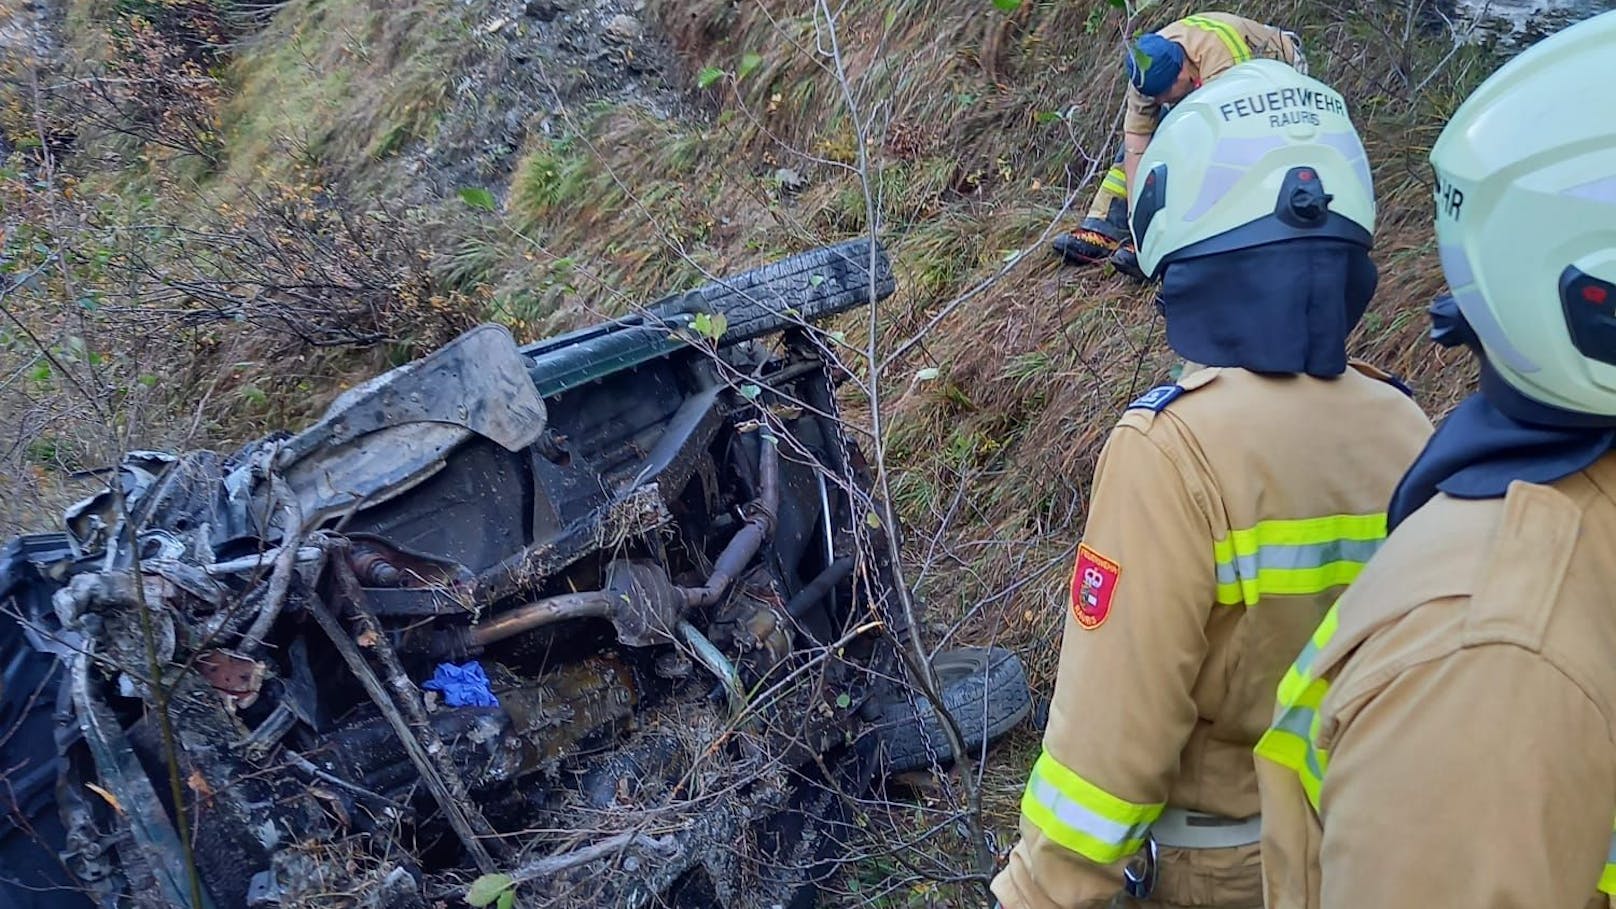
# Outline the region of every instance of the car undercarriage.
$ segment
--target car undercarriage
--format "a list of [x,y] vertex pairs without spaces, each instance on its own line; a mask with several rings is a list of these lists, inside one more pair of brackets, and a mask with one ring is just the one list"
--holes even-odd
[[[16,538],[0,554],[0,592],[15,623],[12,667],[48,665],[27,704],[55,745],[22,813],[60,823],[57,878],[98,906],[456,906],[480,877],[510,904],[526,906],[808,906],[852,827],[845,805],[883,776],[950,757],[934,708],[910,691],[901,654],[911,635],[894,588],[892,536],[872,516],[870,470],[837,409],[838,370],[811,323],[890,295],[894,282],[882,248],[862,239],[811,251],[656,302],[637,314],[524,346],[492,323],[341,395],[312,427],[258,439],[232,452],[129,452],[102,491],[69,510],[63,530]],[[1029,712],[1022,667],[1006,650],[979,648],[955,657],[942,699],[973,749],[1010,729]]]

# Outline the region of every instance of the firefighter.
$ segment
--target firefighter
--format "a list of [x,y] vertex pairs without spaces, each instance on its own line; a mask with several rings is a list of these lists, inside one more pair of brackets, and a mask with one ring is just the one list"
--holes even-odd
[[1121,272],[1142,279],[1127,226],[1128,196],[1138,162],[1155,133],[1163,111],[1239,63],[1258,58],[1280,59],[1306,75],[1308,71],[1299,38],[1294,33],[1229,13],[1207,12],[1188,16],[1126,43],[1123,58],[1129,81],[1123,113],[1123,141],[1112,166],[1103,178],[1087,215],[1076,230],[1058,236],[1051,245],[1068,263],[1090,264],[1108,260]]
[[1604,83],[1616,37],[1616,11],[1564,29],[1536,44],[1495,72],[1458,108],[1428,155],[1435,174],[1435,231],[1450,295],[1431,306],[1435,341],[1469,346],[1480,363],[1480,390],[1454,409],[1400,484],[1389,509],[1391,536],[1316,632],[1280,685],[1277,717],[1258,745],[1266,893],[1273,909],[1605,908],[1616,883],[1616,459],[1616,117],[1589,111],[1588,87]]
[[1273,716],[1273,688],[1326,609],[1384,539],[1386,501],[1432,431],[1430,421],[1392,377],[1346,355],[1346,339],[1373,295],[1378,276],[1369,256],[1376,207],[1363,149],[1339,93],[1275,60],[1245,62],[1187,98],[1167,117],[1140,165],[1142,183],[1132,202],[1132,226],[1145,272],[1159,279],[1168,343],[1187,363],[1175,382],[1154,388],[1129,405],[1103,446],[1071,581],[1058,672],[1043,744],[1023,795],[1019,840],[991,886],[1005,909],[1081,909],[1106,906],[1126,887],[1145,906],[1260,907],[1259,808],[1252,748]]

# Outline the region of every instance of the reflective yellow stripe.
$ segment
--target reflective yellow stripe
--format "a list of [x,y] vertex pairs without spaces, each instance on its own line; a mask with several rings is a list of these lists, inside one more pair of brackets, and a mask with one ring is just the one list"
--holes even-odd
[[1339,626],[1338,606],[1332,605],[1297,658],[1282,679],[1278,691],[1278,704],[1285,705],[1295,704],[1303,694],[1308,682],[1308,674],[1317,655],[1331,641]]
[[1282,679],[1277,694],[1280,709],[1277,719],[1259,740],[1254,749],[1255,754],[1295,771],[1311,805],[1317,812],[1324,774],[1328,763],[1328,753],[1317,746],[1320,722],[1319,711],[1328,692],[1328,682],[1312,677],[1313,664],[1319,652],[1327,646],[1339,629],[1339,614],[1334,604],[1315,630],[1309,641]]
[[1064,847],[1096,863],[1108,864],[1139,851],[1149,827],[1161,814],[1165,804],[1139,804],[1126,801],[1085,780],[1044,752],[1035,763],[1022,799],[1021,812],[1049,838]]
[[1187,24],[1212,33],[1217,36],[1230,52],[1233,61],[1237,64],[1249,61],[1252,57],[1250,49],[1243,37],[1231,26],[1226,23],[1200,16],[1188,16],[1183,21]]
[[1213,542],[1213,554],[1216,565],[1217,603],[1224,605],[1256,605],[1264,595],[1313,595],[1353,582],[1386,536],[1386,515],[1380,514],[1340,515],[1304,519],[1263,521],[1250,528],[1233,530],[1227,538]]
[[1317,747],[1320,719],[1319,708],[1328,692],[1328,684],[1322,680],[1312,680],[1296,703],[1285,705],[1274,725],[1263,734],[1254,749],[1256,754],[1288,768],[1296,773],[1311,805],[1317,810],[1323,778],[1328,764],[1328,752]]
[[1126,176],[1121,167],[1112,167],[1107,173],[1101,183],[1101,190],[1115,195],[1126,196]]

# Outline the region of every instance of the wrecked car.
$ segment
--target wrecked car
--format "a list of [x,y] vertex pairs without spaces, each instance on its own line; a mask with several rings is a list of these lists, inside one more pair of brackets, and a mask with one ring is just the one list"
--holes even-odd
[[[68,510],[62,530],[14,539],[0,554],[0,593],[11,620],[7,702],[30,695],[33,746],[49,735],[49,776],[36,763],[23,814],[58,832],[59,879],[99,906],[459,906],[467,897],[504,906],[809,906],[850,829],[846,804],[884,776],[951,758],[935,709],[908,686],[900,652],[913,632],[896,600],[890,540],[871,517],[869,468],[837,410],[838,370],[808,325],[893,293],[892,270],[880,245],[858,240],[810,251],[655,302],[634,315],[522,346],[500,325],[479,325],[432,353],[343,393],[311,427],[258,439],[233,452],[129,452],[103,491]],[[937,657],[944,704],[974,750],[1019,723],[1031,707],[1021,665],[1004,649],[975,647]],[[0,844],[28,826],[13,819]]]

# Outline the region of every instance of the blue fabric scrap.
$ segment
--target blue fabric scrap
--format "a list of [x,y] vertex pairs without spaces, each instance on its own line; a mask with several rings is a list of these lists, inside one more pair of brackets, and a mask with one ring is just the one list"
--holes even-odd
[[450,707],[498,707],[499,703],[491,689],[491,683],[479,662],[472,661],[458,666],[451,663],[439,664],[430,680],[423,684],[423,689],[443,692],[445,703]]

